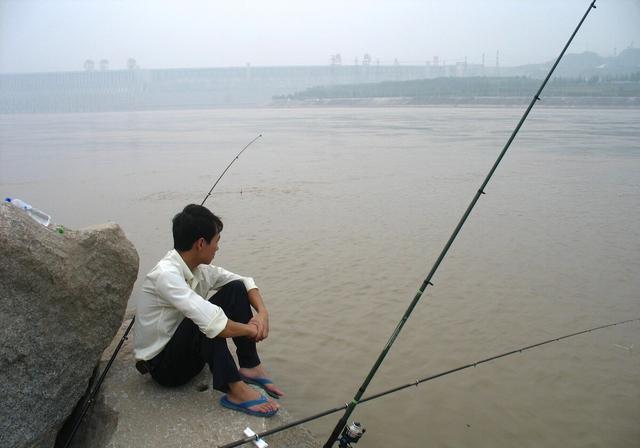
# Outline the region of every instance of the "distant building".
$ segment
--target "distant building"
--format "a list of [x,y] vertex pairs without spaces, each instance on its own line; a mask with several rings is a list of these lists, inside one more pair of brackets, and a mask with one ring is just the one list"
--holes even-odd
[[[267,105],[276,97],[286,97],[311,87],[344,84],[375,83],[386,81],[401,81],[452,76],[495,76],[496,69],[491,62],[487,65],[462,62],[450,65],[436,56],[428,63],[413,64],[396,61],[383,65],[376,57],[376,63],[370,65],[371,56],[362,58],[362,65],[343,65],[340,53],[331,56],[331,65],[311,66],[256,67],[249,64],[243,67],[167,69],[140,69],[135,59],[130,58],[125,69],[107,69],[108,61],[100,59],[97,70],[94,60],[86,59],[83,71],[51,73],[13,74],[0,74],[0,113],[29,112],[128,110],[222,107],[230,105]],[[567,55],[562,65],[558,67],[557,76],[586,78],[637,74],[640,58],[640,48],[623,50],[616,58],[605,58],[593,53]],[[539,78],[544,77],[548,70],[548,62],[516,67],[498,66],[501,75]]]

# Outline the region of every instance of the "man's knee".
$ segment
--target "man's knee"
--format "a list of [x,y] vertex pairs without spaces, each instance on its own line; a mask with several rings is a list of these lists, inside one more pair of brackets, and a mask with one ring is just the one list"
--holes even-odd
[[224,285],[221,289],[226,290],[227,290],[232,293],[237,294],[246,294],[246,288],[242,280],[234,280]]
[[209,300],[212,303],[222,306],[223,303],[238,303],[238,301],[248,301],[248,294],[245,286],[242,280],[234,280],[221,287]]

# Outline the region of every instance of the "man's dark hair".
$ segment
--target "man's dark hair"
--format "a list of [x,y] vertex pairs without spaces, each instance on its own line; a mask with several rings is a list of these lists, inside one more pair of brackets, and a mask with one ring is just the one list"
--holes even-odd
[[180,212],[174,216],[172,229],[174,242],[174,249],[180,252],[190,250],[197,239],[204,238],[209,244],[212,238],[222,231],[223,227],[223,223],[220,219],[204,206],[193,204],[189,204]]

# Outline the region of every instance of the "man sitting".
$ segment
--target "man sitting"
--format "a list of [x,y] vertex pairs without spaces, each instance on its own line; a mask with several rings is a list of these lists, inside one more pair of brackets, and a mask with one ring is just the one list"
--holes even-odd
[[[279,398],[284,394],[268,377],[257,354],[256,343],[267,338],[269,330],[268,313],[260,293],[253,279],[235,274],[211,264],[218,248],[223,225],[220,219],[205,207],[192,204],[187,206],[173,218],[174,250],[169,251],[147,275],[142,286],[143,293],[137,305],[134,333],[134,352],[139,370],[149,372],[155,381],[164,386],[170,387],[182,385],[198,374],[207,363],[213,377],[213,388],[225,392],[219,401],[225,407],[257,416],[270,417],[278,411],[279,405],[246,384],[251,383],[261,388],[272,397]],[[228,347],[226,338],[233,338],[240,369],[238,369]],[[214,295],[207,300],[208,296],[215,291]],[[257,312],[254,317],[251,307]]]

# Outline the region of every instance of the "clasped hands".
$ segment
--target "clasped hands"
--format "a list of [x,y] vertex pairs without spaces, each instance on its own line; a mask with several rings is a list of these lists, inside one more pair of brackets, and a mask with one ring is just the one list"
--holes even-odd
[[252,319],[247,323],[256,327],[257,331],[255,337],[251,338],[255,341],[260,342],[268,337],[269,329],[268,315],[265,313],[260,313],[252,317]]

